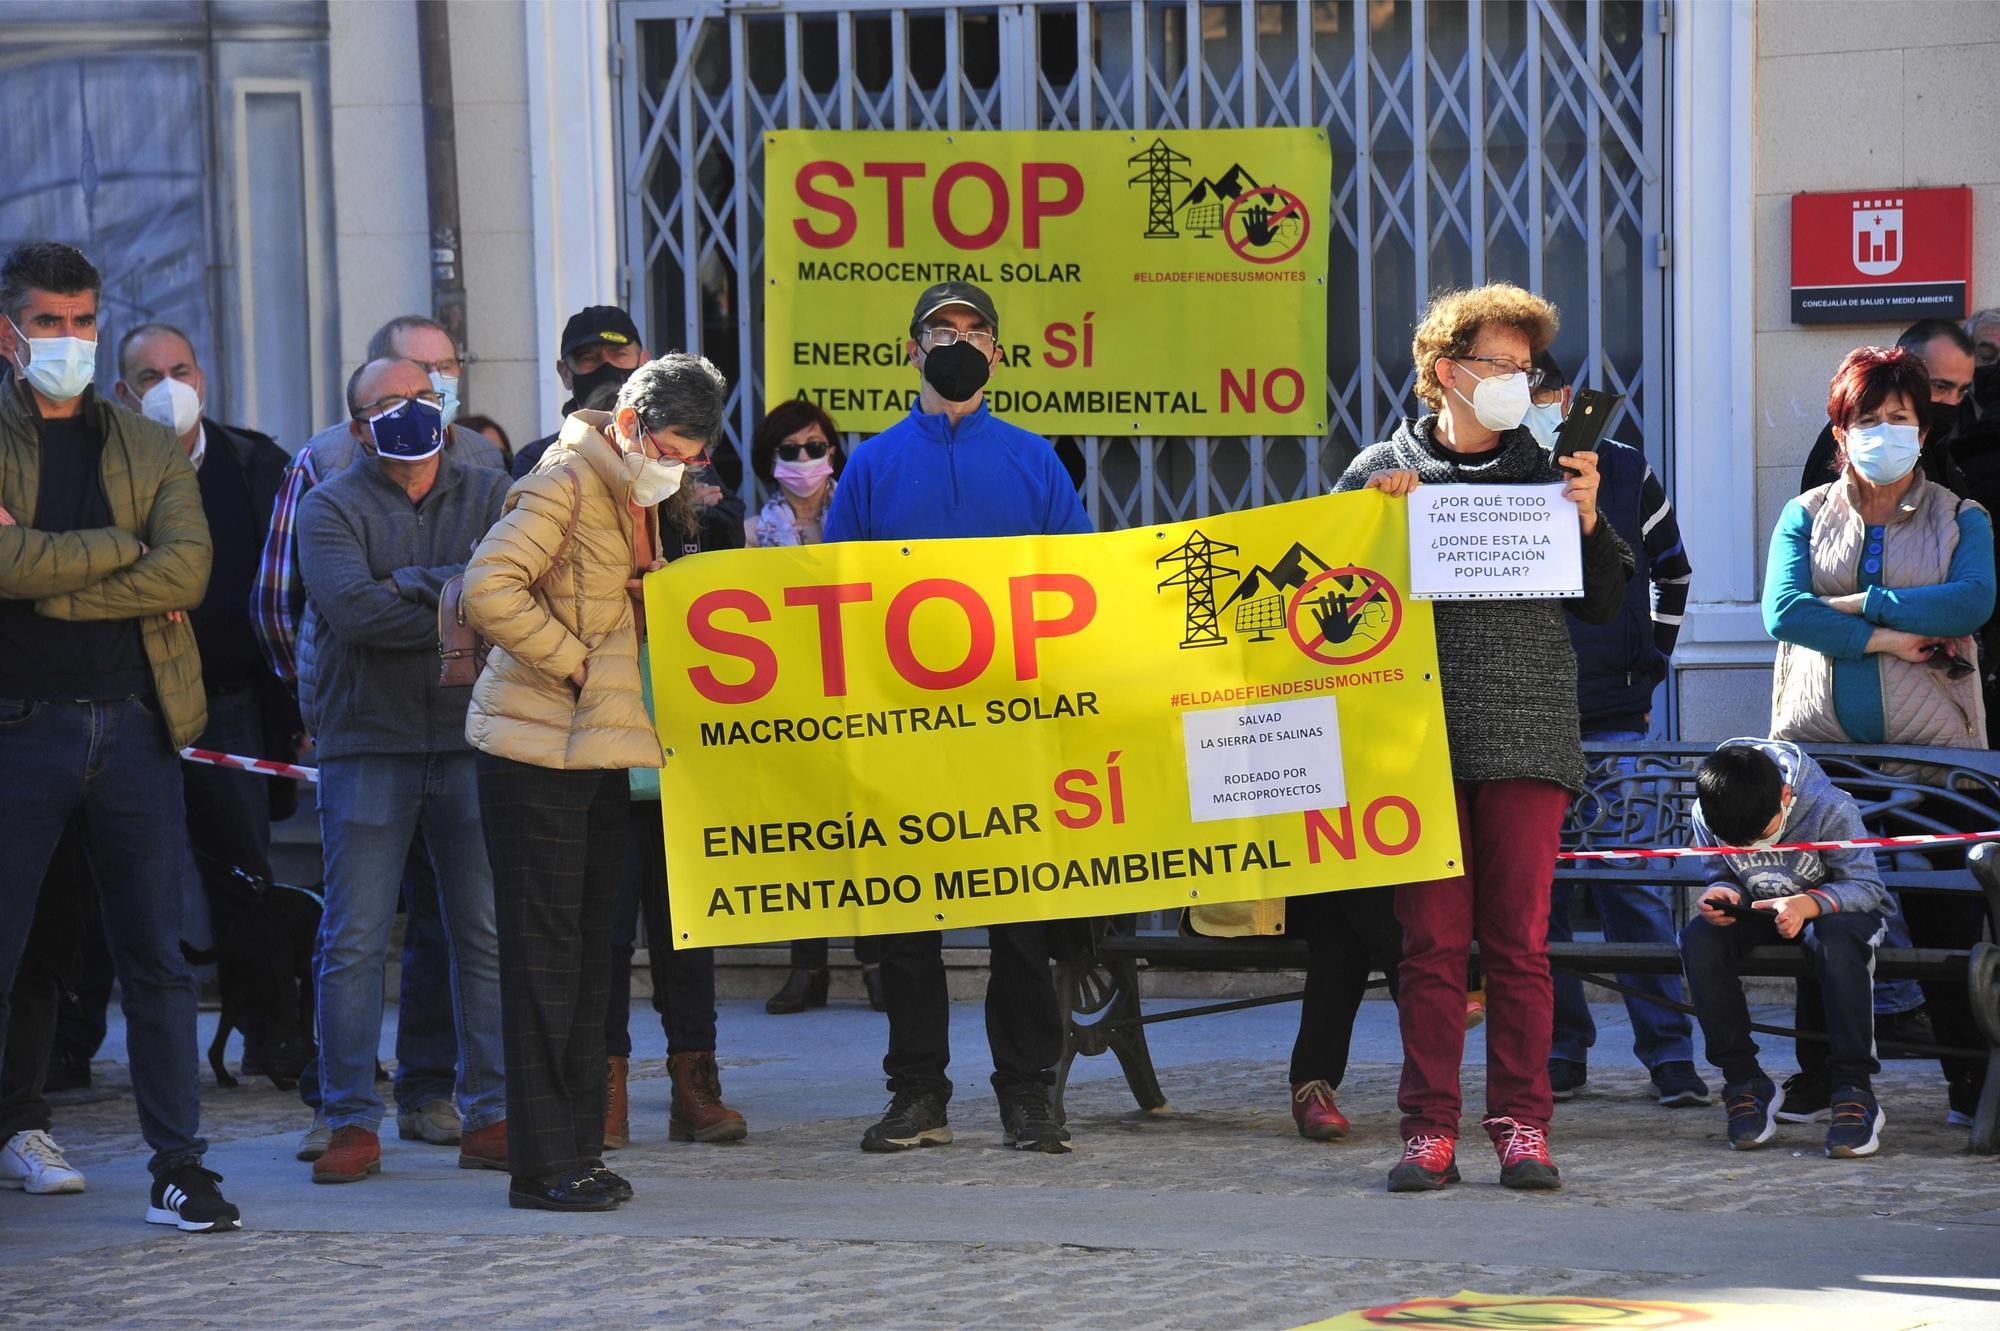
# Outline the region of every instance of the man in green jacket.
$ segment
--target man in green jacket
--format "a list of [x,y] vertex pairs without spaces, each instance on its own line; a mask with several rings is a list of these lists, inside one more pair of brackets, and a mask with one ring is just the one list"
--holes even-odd
[[0,1041],[5,1041],[6,1005],[45,872],[65,824],[79,816],[123,996],[135,1097],[154,1178],[147,1220],[192,1232],[239,1229],[240,1217],[201,1162],[194,981],[178,947],[186,829],[176,752],[207,724],[200,660],[186,613],[201,603],[210,572],[211,545],[196,475],[172,430],[115,406],[92,393],[101,280],[85,256],[68,245],[39,242],[19,246],[0,266],[0,429],[0,783],[9,807],[0,824]]

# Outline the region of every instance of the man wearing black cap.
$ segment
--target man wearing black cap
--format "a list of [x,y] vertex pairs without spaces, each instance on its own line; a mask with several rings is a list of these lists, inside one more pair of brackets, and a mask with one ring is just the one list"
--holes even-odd
[[[825,541],[1066,534],[1093,530],[1072,482],[1049,440],[994,418],[984,404],[984,387],[1000,359],[997,313],[988,294],[967,282],[931,286],[918,298],[905,352],[922,377],[919,401],[907,417],[853,451],[825,522]],[[1070,1150],[1070,1134],[1052,1111],[1049,1094],[1062,1044],[1062,1018],[1050,972],[1048,921],[990,925],[990,976],[984,1010],[1005,1139],[1014,1148],[1062,1154]],[[887,1152],[951,1143],[947,1120],[949,999],[938,931],[884,939],[880,973],[891,1031],[884,1068],[893,1098],[883,1119],[864,1133],[862,1150]]]
[[[569,319],[563,328],[556,371],[570,397],[561,408],[565,418],[585,405],[593,393],[604,385],[621,385],[637,367],[648,359],[638,329],[627,312],[617,306],[599,305],[584,308]],[[516,480],[530,473],[558,435],[552,433],[529,444],[517,452],[511,469]]]

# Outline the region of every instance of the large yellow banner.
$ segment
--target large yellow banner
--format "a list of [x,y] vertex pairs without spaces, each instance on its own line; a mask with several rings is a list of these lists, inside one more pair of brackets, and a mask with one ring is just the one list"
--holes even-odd
[[1331,158],[1325,132],[1311,128],[1186,131],[882,132],[779,131],[765,136],[766,400],[804,396],[824,406],[842,428],[874,433],[906,415],[920,384],[905,347],[915,298],[934,282],[963,279],[984,288],[996,303],[1003,354],[987,394],[995,412],[1039,433],[1193,435],[1320,434],[1326,431],[1327,228],[1330,224]]
[[673,918],[682,941],[697,946],[1093,916],[1428,879],[1455,872],[1459,845],[1429,603],[1409,600],[1405,506],[1371,490],[1179,524],[1093,535],[844,544],[692,555],[645,579],[656,716],[666,756],[661,792]]

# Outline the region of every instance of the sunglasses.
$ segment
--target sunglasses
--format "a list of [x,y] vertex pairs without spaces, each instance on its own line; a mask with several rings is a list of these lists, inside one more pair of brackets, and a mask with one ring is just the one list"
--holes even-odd
[[1974,673],[1975,666],[1961,658],[1945,643],[1934,643],[1927,650],[1927,663],[1930,668],[1945,671],[1948,679],[1956,680],[1962,679]]
[[799,461],[802,457],[815,460],[825,457],[831,446],[825,442],[813,441],[801,444],[783,443],[776,445],[776,455],[782,460],[789,462]]

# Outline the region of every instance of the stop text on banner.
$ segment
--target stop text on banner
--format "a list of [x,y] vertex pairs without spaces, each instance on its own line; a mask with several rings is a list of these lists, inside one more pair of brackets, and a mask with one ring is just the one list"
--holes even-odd
[[1147,529],[1088,535],[830,545],[693,555],[645,578],[656,715],[665,754],[662,801],[673,917],[681,941],[696,946],[907,931],[1122,913],[1439,878],[1455,871],[1459,844],[1429,604],[1410,599],[1405,506],[1370,490]]
[[875,432],[903,417],[920,388],[906,349],[911,308],[919,292],[935,283],[960,279],[985,288],[997,307],[1002,358],[986,395],[992,410],[1040,433],[1191,435],[1320,434],[1326,430],[1327,229],[1330,224],[1331,154],[1323,130],[1275,128],[1246,130],[901,132],[779,131],[765,135],[766,372],[768,400],[802,396],[826,408],[844,428]]

